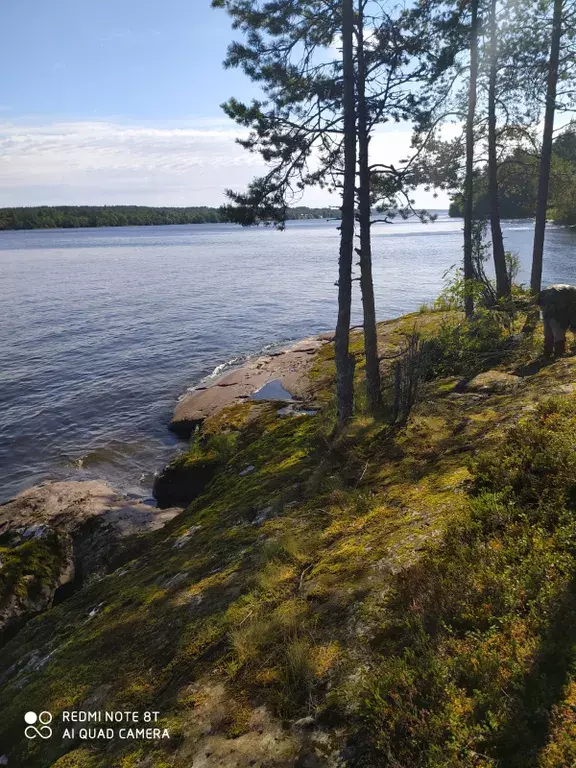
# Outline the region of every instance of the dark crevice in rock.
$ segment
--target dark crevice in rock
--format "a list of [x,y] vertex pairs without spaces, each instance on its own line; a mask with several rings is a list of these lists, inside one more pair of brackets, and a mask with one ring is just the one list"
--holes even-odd
[[206,487],[221,467],[222,463],[217,458],[203,457],[191,461],[185,457],[178,457],[156,476],[153,488],[153,494],[157,501],[158,505],[161,509],[177,506],[186,506],[204,491]]

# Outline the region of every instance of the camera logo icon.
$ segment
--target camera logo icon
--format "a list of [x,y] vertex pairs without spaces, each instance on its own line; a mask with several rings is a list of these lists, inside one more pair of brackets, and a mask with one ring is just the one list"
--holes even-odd
[[27,739],[34,739],[38,737],[44,739],[49,739],[52,735],[52,728],[50,727],[53,717],[51,713],[47,711],[43,711],[38,714],[32,711],[28,711],[24,716],[24,719],[27,724],[24,732]]

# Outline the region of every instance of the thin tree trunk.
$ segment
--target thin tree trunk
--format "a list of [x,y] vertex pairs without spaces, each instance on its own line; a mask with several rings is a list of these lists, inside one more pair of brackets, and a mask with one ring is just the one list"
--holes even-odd
[[478,60],[478,0],[471,0],[470,60],[470,73],[468,97],[468,106],[466,130],[466,159],[464,223],[464,247],[465,313],[467,318],[471,317],[474,311],[474,302],[472,293],[470,292],[471,282],[474,278],[473,257],[473,205],[474,181],[473,177],[474,169],[474,126],[477,98]]
[[496,11],[497,0],[491,0],[490,9],[490,64],[488,102],[488,180],[490,204],[490,214],[493,254],[496,278],[496,286],[497,298],[503,298],[509,296],[510,290],[501,225],[499,204],[498,173],[496,135],[496,95],[498,60],[498,45]]
[[338,315],[335,339],[336,383],[337,393],[337,423],[339,428],[344,427],[353,414],[354,387],[354,359],[349,350],[349,344],[352,286],[351,276],[354,246],[356,153],[356,124],[354,82],[353,37],[354,14],[353,0],[343,0],[342,12],[343,98],[344,128],[344,171],[341,214],[338,293]]
[[550,54],[548,72],[545,116],[542,145],[538,193],[531,277],[531,289],[534,295],[540,292],[541,287],[546,220],[549,190],[552,150],[554,119],[555,115],[560,47],[562,32],[562,16],[564,0],[555,0],[554,4]]
[[358,193],[360,233],[360,246],[358,250],[360,266],[360,281],[363,309],[363,321],[367,404],[371,412],[377,411],[381,405],[381,388],[377,341],[377,335],[372,265],[371,238],[371,208],[369,150],[369,135],[365,85],[364,29],[363,24],[363,12],[365,0],[358,1],[357,85],[359,188]]

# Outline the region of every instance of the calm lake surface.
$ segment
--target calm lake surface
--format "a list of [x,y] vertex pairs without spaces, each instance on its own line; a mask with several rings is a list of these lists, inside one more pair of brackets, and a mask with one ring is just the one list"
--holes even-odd
[[[175,453],[177,442],[165,428],[178,396],[221,364],[257,352],[267,347],[335,327],[338,232],[334,221],[290,222],[285,232],[264,228],[246,230],[232,225],[203,225],[43,231],[0,232],[0,502],[45,479],[103,478],[123,492],[149,495],[154,473]],[[433,300],[442,288],[444,272],[461,259],[461,222],[441,215],[435,223],[400,222],[374,225],[374,275],[378,318],[385,319],[418,309],[421,303]],[[549,228],[543,282],[576,282],[576,230]],[[528,281],[533,229],[529,222],[506,222],[506,245],[522,257],[522,281]],[[355,296],[354,323],[361,322],[359,295]]]

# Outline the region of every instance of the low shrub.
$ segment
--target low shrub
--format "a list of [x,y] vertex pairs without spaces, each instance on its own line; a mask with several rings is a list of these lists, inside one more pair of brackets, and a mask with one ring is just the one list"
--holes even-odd
[[576,404],[573,398],[557,398],[548,399],[539,405],[535,413],[512,428],[507,434],[506,444],[489,453],[481,454],[474,463],[474,489],[478,492],[490,491],[499,493],[505,499],[521,505],[534,518],[534,510],[563,510],[574,511],[576,504]]
[[440,325],[437,335],[426,342],[425,351],[428,362],[428,378],[455,376],[472,377],[483,370],[487,370],[503,362],[510,353],[513,326],[509,313],[493,310],[479,309],[472,319],[459,322],[452,320],[445,321]]
[[[423,768],[556,766],[572,764],[557,754],[548,761],[547,743],[552,725],[561,730],[558,719],[566,688],[576,674],[576,520],[574,513],[574,485],[576,478],[576,401],[561,398],[547,402],[507,434],[494,449],[481,456],[472,466],[475,473],[467,518],[452,525],[439,545],[430,549],[416,565],[401,574],[373,622],[376,628],[373,644],[382,661],[364,672],[360,685],[348,693],[364,726],[357,743],[357,766],[404,766]],[[570,738],[556,734],[557,744],[570,743]]]

